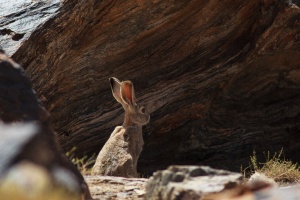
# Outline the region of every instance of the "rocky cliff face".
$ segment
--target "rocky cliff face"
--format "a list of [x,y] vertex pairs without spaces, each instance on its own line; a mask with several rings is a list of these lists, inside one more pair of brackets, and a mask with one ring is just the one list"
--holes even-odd
[[133,81],[140,104],[144,104],[151,114],[151,123],[144,128],[145,145],[138,164],[138,171],[145,175],[171,164],[207,164],[220,168],[238,170],[242,164],[247,165],[249,156],[254,149],[258,152],[279,150],[283,147],[287,157],[300,162],[300,142],[299,130],[300,126],[300,88],[299,31],[300,11],[297,6],[286,1],[262,0],[245,1],[241,0],[177,1],[90,1],[75,1],[67,0],[57,14],[36,30],[12,57],[23,65],[38,95],[52,116],[52,123],[59,136],[59,141],[66,151],[76,146],[78,154],[97,154],[109,136],[115,126],[121,124],[123,112],[121,107],[114,101],[109,87],[108,78],[112,76]]

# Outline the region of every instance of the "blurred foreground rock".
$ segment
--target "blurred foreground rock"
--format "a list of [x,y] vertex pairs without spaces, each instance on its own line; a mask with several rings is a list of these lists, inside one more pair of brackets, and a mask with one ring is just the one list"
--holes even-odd
[[[0,147],[0,199],[14,199],[14,196],[2,196],[7,188],[13,188],[18,187],[25,191],[23,195],[40,195],[54,188],[58,188],[71,194],[72,199],[76,195],[78,200],[83,196],[89,200],[89,191],[80,172],[73,165],[63,154],[57,142],[56,136],[49,123],[49,115],[40,103],[32,89],[30,81],[25,75],[21,67],[0,51]],[[9,190],[11,195],[16,194],[11,190]]]
[[300,199],[300,185],[298,185],[287,187],[281,188],[273,187],[265,183],[261,183],[257,182],[257,183],[250,184],[240,185],[234,188],[221,191],[222,192],[206,194],[201,200],[296,200]]

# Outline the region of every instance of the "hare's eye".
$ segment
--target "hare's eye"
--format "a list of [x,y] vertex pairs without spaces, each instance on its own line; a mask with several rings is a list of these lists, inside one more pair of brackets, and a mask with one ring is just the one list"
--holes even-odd
[[144,107],[142,107],[141,110],[142,113],[146,113],[144,112],[146,111]]

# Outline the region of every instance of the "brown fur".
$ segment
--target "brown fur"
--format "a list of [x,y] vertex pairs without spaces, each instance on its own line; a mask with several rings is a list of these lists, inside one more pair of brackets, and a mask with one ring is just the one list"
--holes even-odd
[[111,87],[113,95],[118,102],[121,103],[125,111],[125,117],[124,122],[122,126],[117,126],[106,143],[103,147],[98,156],[95,164],[92,170],[92,175],[108,175],[112,176],[133,177],[137,177],[137,161],[142,149],[144,143],[142,133],[142,126],[148,123],[150,118],[149,114],[145,112],[143,107],[138,106],[136,103],[134,90],[133,85],[130,81],[125,81],[121,82],[115,78],[110,78]]

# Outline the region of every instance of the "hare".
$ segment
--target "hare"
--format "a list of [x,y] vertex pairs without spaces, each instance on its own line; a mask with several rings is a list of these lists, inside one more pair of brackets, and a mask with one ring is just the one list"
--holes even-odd
[[142,126],[147,124],[150,119],[150,115],[146,112],[144,107],[137,105],[135,97],[134,87],[131,81],[123,81],[121,82],[116,78],[113,77],[109,79],[112,91],[114,97],[123,107],[125,111],[125,116],[124,121],[122,126],[117,126],[112,133],[110,137],[100,152],[92,169],[92,174],[95,175],[122,176],[120,177],[137,177],[137,161],[141,152],[144,143],[142,133]]

